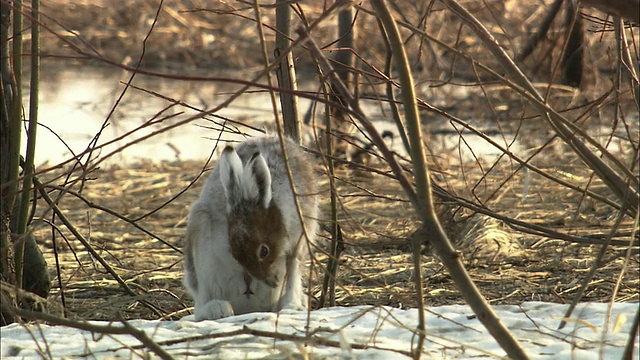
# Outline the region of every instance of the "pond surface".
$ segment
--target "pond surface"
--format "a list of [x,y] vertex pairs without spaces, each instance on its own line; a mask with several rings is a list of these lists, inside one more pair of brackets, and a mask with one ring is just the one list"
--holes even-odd
[[[259,134],[262,129],[274,127],[273,114],[270,97],[267,92],[254,88],[234,100],[230,105],[203,119],[197,119],[168,130],[162,130],[184,121],[197,114],[199,109],[210,109],[224,102],[240,86],[229,82],[195,81],[183,81],[139,74],[135,77],[131,87],[124,92],[130,73],[113,68],[43,61],[39,117],[40,125],[37,136],[36,164],[52,166],[83,154],[92,145],[97,133],[101,134],[96,142],[100,148],[90,155],[112,165],[142,161],[183,160],[203,160],[208,158],[218,138],[224,143]],[[385,116],[376,103],[363,102],[363,108],[381,131],[397,132],[393,122],[383,120]],[[476,156],[496,156],[498,152],[484,141],[476,137],[465,136],[465,140],[474,150]],[[461,145],[460,136],[451,133],[441,137],[436,144],[446,150]],[[249,80],[253,75],[249,73],[213,73],[199,74],[195,76],[217,76]],[[300,99],[299,109],[302,118],[310,105],[309,99]],[[400,153],[405,154],[397,136],[390,144]],[[301,89],[316,91],[317,85],[301,83]],[[495,140],[502,144],[511,140],[495,135]],[[160,133],[136,143],[136,141],[155,132]],[[302,130],[311,139],[311,130],[307,127]],[[26,135],[23,135],[23,148],[26,143]],[[122,146],[135,143],[119,151]],[[219,130],[228,127],[221,135]],[[28,110],[28,99],[24,108]],[[518,149],[516,143],[511,149]]]
[[[220,83],[177,81],[137,74],[131,86],[119,100],[130,74],[109,68],[85,66],[56,66],[43,66],[42,82],[40,96],[39,127],[37,137],[36,164],[47,162],[51,165],[70,159],[86,150],[96,135],[101,132],[97,144],[102,145],[109,143],[93,155],[103,157],[121,147],[145,136],[183,121],[198,113],[197,109],[209,109],[228,98],[237,85]],[[225,118],[250,123],[258,128],[273,116],[270,107],[270,99],[268,93],[251,93],[239,97],[229,106],[216,112],[217,117],[196,120],[158,134],[109,157],[108,162],[127,162],[143,160],[175,160],[206,159],[211,151]],[[239,131],[251,136],[260,133],[247,127],[237,127]],[[225,131],[223,141],[233,140],[242,137]],[[180,101],[183,105],[172,105],[175,101]]]

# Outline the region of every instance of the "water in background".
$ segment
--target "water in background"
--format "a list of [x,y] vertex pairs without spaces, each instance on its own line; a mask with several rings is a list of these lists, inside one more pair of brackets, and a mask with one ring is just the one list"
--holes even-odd
[[[273,113],[269,93],[254,88],[236,99],[227,107],[204,119],[198,119],[153,136],[119,151],[117,149],[186,119],[198,113],[197,109],[211,109],[226,100],[240,85],[228,82],[198,81],[182,81],[138,74],[116,107],[112,111],[131,74],[114,68],[44,62],[42,68],[39,119],[36,154],[36,165],[54,165],[74,158],[85,152],[98,132],[97,146],[103,146],[92,153],[92,160],[105,158],[104,163],[113,164],[129,163],[144,160],[156,161],[169,160],[202,160],[207,158],[216,146],[218,138],[223,143],[259,134],[264,127],[273,127]],[[363,108],[381,131],[396,132],[396,127],[381,110],[378,104],[363,102]],[[497,156],[498,151],[479,138],[468,136],[464,139],[473,146],[475,156]],[[445,152],[448,148],[460,146],[460,137],[454,133],[440,138],[436,145],[440,144]],[[236,78],[249,79],[251,75],[230,73],[214,74],[210,72],[199,76],[218,76],[231,79]],[[404,154],[400,139],[396,136],[390,143],[396,152]],[[300,99],[299,109],[302,117],[310,105],[310,100]],[[308,90],[314,90],[318,85],[308,84]],[[137,131],[119,140],[124,135],[140,127]],[[504,138],[496,136],[497,142],[504,143]],[[23,132],[23,149],[26,145],[26,136]],[[306,128],[307,136],[311,138],[310,129]],[[152,125],[142,126],[151,121],[155,121]],[[24,106],[28,112],[28,98]]]
[[[124,82],[128,80],[130,74],[109,68],[84,66],[45,66],[43,70],[40,97],[39,124],[37,139],[36,164],[53,165],[72,158],[84,152],[102,128],[97,144],[106,144],[151,121],[157,120],[154,124],[143,128],[126,137],[96,151],[95,156],[102,157],[129,143],[186,119],[198,113],[197,109],[209,109],[228,98],[237,85],[220,83],[179,81],[139,75],[133,81],[134,88],[129,88],[113,112],[114,105],[125,88]],[[249,123],[259,128],[272,117],[268,93],[248,93],[238,98],[228,107],[205,119],[200,119],[159,134],[123,150],[110,158],[108,162],[125,162],[147,160],[203,159],[209,155],[213,147],[226,118]],[[254,135],[259,132],[243,126],[228,125],[237,132]],[[225,133],[221,140],[226,141],[241,138],[241,134],[232,135],[233,130]],[[23,135],[23,148],[26,143],[26,135]],[[180,101],[182,105],[172,105],[175,101]],[[28,103],[24,106],[28,111]]]

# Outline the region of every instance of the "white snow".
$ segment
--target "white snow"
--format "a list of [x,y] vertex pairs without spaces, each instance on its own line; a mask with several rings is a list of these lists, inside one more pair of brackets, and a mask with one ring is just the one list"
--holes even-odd
[[[160,321],[132,320],[130,324],[143,331],[177,359],[214,358],[318,358],[405,359],[416,343],[417,311],[382,307],[360,306],[328,308],[310,312],[253,313],[212,321],[194,322],[187,317],[178,321]],[[638,303],[617,303],[610,309],[609,304],[597,303],[582,303],[576,309],[563,330],[556,330],[569,305],[534,302],[528,302],[518,306],[495,306],[494,310],[533,359],[620,359],[631,329],[633,319],[638,308]],[[157,357],[131,335],[104,335],[82,331],[63,326],[12,324],[1,329],[1,359],[33,359],[122,358]],[[430,308],[426,312],[427,335],[423,350],[423,358],[460,358],[489,359],[504,356],[504,352],[482,326],[468,306],[450,305]],[[118,323],[92,322],[101,325],[123,326]],[[636,338],[634,357],[639,355],[638,342]],[[606,328],[605,321],[611,309]]]

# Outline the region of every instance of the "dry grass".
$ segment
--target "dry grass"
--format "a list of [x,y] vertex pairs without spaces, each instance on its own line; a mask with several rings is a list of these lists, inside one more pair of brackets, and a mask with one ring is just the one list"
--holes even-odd
[[[67,215],[100,253],[141,297],[136,300],[125,293],[63,228],[69,247],[57,235],[58,255],[67,309],[72,317],[95,319],[113,319],[117,310],[129,318],[158,318],[159,314],[137,301],[143,298],[155,305],[164,317],[172,318],[182,316],[192,303],[181,284],[182,266],[181,254],[120,220],[86,205],[68,193],[60,203]],[[342,211],[340,219],[347,247],[339,263],[337,305],[375,304],[410,307],[416,304],[408,239],[417,224],[398,187],[381,177],[362,172],[353,185],[341,184],[339,190]],[[471,276],[491,303],[512,304],[532,300],[558,302],[569,301],[577,289],[578,283],[591,266],[598,247],[572,244],[516,232],[486,218],[476,216],[459,224],[449,223],[447,230],[455,238],[464,239],[460,243]],[[132,168],[114,168],[99,170],[91,175],[97,179],[87,183],[83,195],[92,202],[108,208],[130,219],[142,217],[165,203],[189,186],[202,169],[202,163],[182,163],[142,164]],[[612,222],[607,213],[591,209],[577,211],[577,200],[557,202],[555,197],[533,197],[528,206],[512,206],[521,202],[519,191],[510,191],[493,210],[564,232],[579,234],[605,235]],[[182,248],[188,210],[204,181],[198,181],[187,191],[158,211],[135,222],[176,248]],[[423,260],[427,304],[436,305],[464,302],[440,262],[426,251]],[[607,250],[607,262],[598,270],[584,301],[610,301],[615,280],[623,266],[624,248],[617,246]],[[617,301],[637,300],[639,254],[635,253],[628,264],[622,285],[615,297]],[[37,240],[45,246],[45,254],[53,270],[55,264],[51,228],[38,221]],[[496,255],[494,244],[497,239],[509,239],[504,243],[518,251]],[[320,277],[316,266],[310,293],[317,299],[320,293]],[[627,220],[618,231],[617,238],[628,239],[633,224]],[[51,301],[59,303],[62,291],[55,285]],[[353,179],[352,170],[344,169],[338,174]],[[325,264],[327,257],[317,254],[317,260]],[[329,210],[323,202],[325,223]],[[565,192],[560,186],[552,191]]]
[[[119,63],[135,63],[143,47],[143,42],[152,24],[156,21],[155,30],[145,43],[145,57],[142,65],[146,67],[188,69],[200,68],[256,70],[263,64],[252,3],[166,0],[156,19],[159,3],[151,1],[101,0],[75,1],[71,3],[64,0],[51,0],[44,3],[42,12],[50,17],[44,20],[51,31],[43,35],[43,53],[56,57],[73,55],[73,48],[85,49],[92,48],[103,57]],[[311,20],[322,11],[321,6],[302,4],[299,10]],[[328,39],[333,38],[332,25],[328,24],[320,27],[317,34]],[[265,9],[265,25],[274,27],[275,17],[271,6]],[[274,37],[273,30],[266,33],[268,45],[273,49]],[[310,59],[301,51],[305,64],[310,66]]]
[[[78,50],[85,54],[97,54],[117,63],[135,64],[143,49],[145,54],[142,65],[146,67],[186,69],[240,69],[244,71],[260,69],[263,65],[256,28],[254,11],[250,3],[194,0],[185,1],[166,0],[157,16],[159,2],[152,1],[100,0],[69,1],[63,0],[48,0],[43,2],[42,10],[45,29],[41,43],[43,54],[53,57],[79,57]],[[511,1],[486,1],[470,8],[476,17],[482,21],[514,58],[522,49],[523,45],[536,30],[548,9],[538,1]],[[429,4],[419,1],[401,0],[395,8],[401,18],[480,61],[494,68],[497,63],[468,28],[462,27],[456,17],[446,10],[441,3],[434,3],[427,21],[421,18]],[[613,72],[611,46],[613,39],[611,19],[602,20],[602,14],[590,8],[580,8],[589,34],[585,39],[588,46],[584,87],[602,86],[600,73],[609,74]],[[429,76],[418,81],[444,80],[451,70],[468,81],[476,81],[476,75],[467,63],[456,58],[455,54],[425,42],[414,35],[406,44],[415,71]],[[521,65],[537,80],[548,80],[560,56],[565,34],[563,15],[561,13],[538,47]],[[357,33],[355,47],[358,58],[362,59],[359,65],[365,72],[371,72],[370,65],[382,70],[386,51],[376,23],[365,13],[359,12],[353,29]],[[324,49],[334,50],[337,35],[334,15],[314,29],[313,36]],[[297,8],[292,27],[312,23],[323,11],[323,3],[301,2]],[[315,64],[304,50],[297,48],[294,52],[298,68],[315,72]],[[275,26],[275,15],[272,7],[266,6],[263,12],[265,26]],[[269,29],[265,34],[268,47],[273,48],[275,33]],[[153,23],[154,31],[146,38]],[[562,79],[559,72],[554,79]],[[553,1],[545,0],[547,7]]]

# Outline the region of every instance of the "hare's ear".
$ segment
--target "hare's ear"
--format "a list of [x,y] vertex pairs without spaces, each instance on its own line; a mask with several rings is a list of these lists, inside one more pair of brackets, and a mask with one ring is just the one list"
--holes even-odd
[[241,160],[233,147],[227,146],[224,150],[219,161],[221,183],[227,200],[227,210],[230,211],[236,203],[240,200],[242,195],[241,188],[243,169]]
[[244,168],[243,175],[243,193],[244,199],[252,201],[256,204],[263,206],[264,208],[268,208],[271,202],[272,197],[271,182],[271,175],[266,162],[262,155],[259,152],[255,152]]

